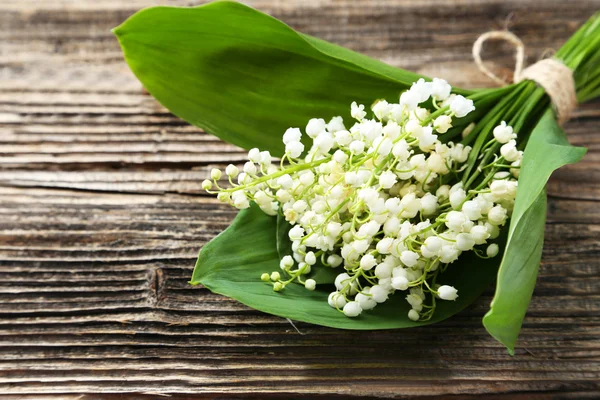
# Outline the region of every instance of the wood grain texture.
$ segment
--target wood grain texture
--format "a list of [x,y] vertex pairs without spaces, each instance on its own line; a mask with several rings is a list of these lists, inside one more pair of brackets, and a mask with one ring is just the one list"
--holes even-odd
[[[108,30],[142,7],[155,4],[192,5],[194,1],[106,0],[3,0],[0,4],[0,397],[8,399],[79,399],[174,398],[346,398],[389,397],[523,399],[600,399],[600,101],[582,106],[566,128],[572,143],[590,148],[583,162],[555,173],[549,185],[549,213],[541,273],[514,359],[486,333],[480,322],[494,293],[491,287],[473,306],[446,322],[421,329],[373,332],[348,332],[297,323],[300,334],[285,320],[256,312],[236,302],[187,284],[199,248],[229,225],[236,212],[201,193],[200,183],[211,167],[243,162],[244,152],[176,119],[146,94],[123,62],[118,44]],[[254,0],[247,3],[281,19],[300,30],[378,58],[396,66],[450,79],[453,84],[470,87],[490,85],[471,63],[470,46],[479,33],[506,25],[526,42],[528,58],[535,61],[547,48],[557,48],[600,5],[600,1],[509,1],[491,0],[361,1],[339,0],[299,1]],[[509,76],[513,61],[511,49],[491,42],[484,53],[498,72]]]

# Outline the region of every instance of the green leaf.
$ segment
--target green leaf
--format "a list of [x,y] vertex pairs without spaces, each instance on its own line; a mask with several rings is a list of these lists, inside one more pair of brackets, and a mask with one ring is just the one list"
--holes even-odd
[[562,166],[580,161],[587,149],[570,146],[565,134],[558,125],[553,112],[550,108],[543,116],[531,134],[523,158],[516,201],[510,225],[507,244],[499,271],[495,295],[489,311],[483,319],[483,324],[491,335],[506,346],[510,354],[514,354],[514,347],[534,289],[542,253],[546,208],[546,200],[545,185],[552,172]]
[[376,60],[322,40],[298,33],[280,21],[244,5],[232,2],[216,2],[193,8],[157,7],[140,11],[114,30],[122,47],[128,65],[144,86],[157,100],[177,116],[229,142],[245,148],[258,147],[279,156],[283,153],[282,134],[288,127],[304,127],[310,118],[317,117],[328,119],[336,115],[342,115],[346,121],[350,121],[349,110],[352,100],[367,105],[380,98],[398,102],[398,94],[421,76],[395,68]]
[[[265,272],[280,271],[279,266],[280,255],[277,244],[283,236],[276,217],[267,216],[253,203],[250,208],[241,211],[228,229],[209,242],[201,251],[191,280],[191,284],[202,284],[212,291],[235,299],[255,309],[282,317],[336,328],[366,330],[415,327],[427,324],[408,320],[407,315],[410,308],[401,293],[394,295],[386,302],[356,318],[348,318],[328,305],[327,297],[334,288],[333,284],[321,284],[312,292],[297,284],[290,284],[281,292],[274,292],[271,285],[260,280],[260,275]],[[455,314],[473,302],[494,279],[497,271],[497,261],[480,259],[472,252],[465,254],[438,277],[438,282],[455,286],[459,291],[459,298],[452,302],[438,300],[435,317],[427,323],[438,322]]]

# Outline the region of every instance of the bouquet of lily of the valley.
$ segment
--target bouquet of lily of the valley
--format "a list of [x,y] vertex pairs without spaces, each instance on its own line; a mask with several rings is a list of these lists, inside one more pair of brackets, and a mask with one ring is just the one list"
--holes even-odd
[[131,68],[150,93],[177,116],[249,151],[246,164],[212,170],[201,186],[223,202],[241,210],[229,228],[202,248],[191,281],[262,311],[300,321],[345,329],[375,329],[412,327],[443,320],[471,304],[496,277],[496,295],[483,322],[488,331],[512,351],[535,284],[542,248],[546,209],[545,185],[553,169],[579,160],[586,150],[570,146],[559,125],[575,105],[600,95],[600,17],[594,15],[554,56],[516,73],[515,83],[501,88],[469,91],[455,88],[442,79],[432,79],[401,70],[321,40],[297,32],[275,19],[238,3],[218,2],[195,8],[157,7],[140,11],[115,30]]

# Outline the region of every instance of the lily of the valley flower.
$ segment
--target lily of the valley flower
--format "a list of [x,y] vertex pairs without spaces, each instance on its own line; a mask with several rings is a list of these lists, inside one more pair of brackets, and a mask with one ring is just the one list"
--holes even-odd
[[[517,149],[513,129],[503,122],[493,130],[493,139],[485,148],[499,150],[494,162],[478,166],[486,177],[478,187],[466,187],[460,178],[467,165],[471,147],[443,139],[457,121],[474,110],[473,101],[459,95],[450,95],[451,88],[446,81],[436,78],[430,83],[421,79],[401,95],[398,104],[380,100],[373,105],[374,119],[368,119],[364,105],[352,103],[351,114],[355,122],[346,125],[341,117],[334,117],[328,122],[319,118],[310,119],[304,131],[313,143],[306,153],[300,128],[290,128],[282,135],[286,151],[280,163],[272,165],[269,152],[251,149],[242,173],[232,164],[224,169],[232,188],[220,188],[221,170],[211,170],[211,180],[203,181],[202,186],[207,192],[216,187],[220,200],[240,209],[247,208],[252,200],[268,215],[282,214],[291,226],[288,236],[292,244],[292,253],[281,260],[281,272],[264,273],[260,278],[279,292],[294,280],[312,292],[319,282],[308,277],[315,269],[334,268],[340,271],[335,281],[336,290],[329,295],[328,304],[349,317],[356,317],[403,291],[410,308],[408,318],[414,321],[430,319],[435,309],[435,300],[452,301],[458,297],[457,289],[448,285],[433,285],[440,271],[458,259],[463,252],[473,251],[481,257],[495,257],[499,251],[498,245],[490,242],[499,236],[499,227],[505,224],[513,208],[517,189],[517,180],[522,153]],[[432,102],[435,110],[421,107],[424,102]]]

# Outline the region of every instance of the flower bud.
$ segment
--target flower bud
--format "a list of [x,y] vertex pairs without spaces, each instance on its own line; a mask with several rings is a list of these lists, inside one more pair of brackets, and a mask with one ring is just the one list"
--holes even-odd
[[311,251],[307,253],[306,252],[305,259],[306,264],[310,265],[314,265],[316,262],[316,257],[314,253],[314,252]]
[[228,192],[220,192],[219,194],[218,192],[217,198],[219,201],[225,203],[229,203],[231,196]]
[[472,100],[466,98],[461,95],[456,95],[452,100],[450,104],[450,109],[459,119],[465,116],[475,109],[474,105]]
[[431,88],[431,95],[438,100],[442,101],[447,99],[449,96],[451,91],[451,87],[445,79],[433,78]]
[[387,119],[387,117],[391,109],[391,107],[389,103],[385,100],[379,100],[372,106],[372,110],[375,116],[380,120]]
[[280,276],[279,272],[275,271],[271,273],[270,278],[273,281],[279,281],[281,276]]
[[348,155],[343,151],[342,150],[338,150],[333,154],[332,159],[334,160],[338,163],[343,165],[344,164],[345,164],[348,159]]
[[408,289],[409,282],[407,278],[403,276],[400,276],[392,278],[391,283],[392,287],[397,290],[404,290]]
[[392,266],[389,264],[384,262],[377,265],[375,269],[375,275],[380,279],[388,278],[392,276]]
[[418,312],[416,310],[412,309],[408,312],[408,318],[413,321],[418,321],[420,317]]
[[433,172],[440,174],[447,174],[449,171],[447,167],[446,163],[443,157],[439,153],[432,152],[427,161],[427,167]]
[[427,238],[424,242],[424,246],[428,248],[432,252],[436,253],[441,249],[445,242],[444,240],[439,237],[435,236],[432,236]]
[[437,140],[437,135],[433,134],[432,128],[428,126],[423,127],[423,131],[419,138],[419,148],[424,152],[429,152],[435,148],[435,144]]
[[294,225],[296,226],[292,227],[288,233],[288,235],[291,240],[301,240],[304,235],[304,229],[299,225]]
[[219,180],[221,178],[222,174],[222,172],[218,169],[215,168],[211,170],[211,179],[215,180]]
[[335,140],[339,146],[348,146],[352,141],[352,135],[346,130],[340,130],[342,131],[338,131],[334,134]]
[[314,144],[319,150],[320,154],[327,154],[331,150],[335,143],[334,140],[333,136],[329,133],[328,132],[324,132],[320,134],[314,139]]
[[494,244],[491,244],[487,247],[486,252],[487,256],[492,258],[496,256],[499,252],[499,248],[498,244],[492,243]]
[[331,307],[336,308],[343,308],[346,304],[347,303],[343,295],[340,293],[336,291],[337,292],[332,292],[328,297],[328,302]]
[[451,193],[450,192],[449,200],[452,207],[453,208],[457,210],[462,208],[462,204],[463,202],[466,198],[466,192],[461,188],[455,191]]
[[359,315],[362,311],[362,309],[357,301],[351,301],[346,304],[343,308],[343,310],[344,314],[348,317],[355,317]]
[[289,255],[285,255],[280,261],[280,267],[283,269],[287,269],[293,266],[294,262],[293,258]]
[[392,153],[394,156],[400,160],[407,160],[410,156],[411,152],[410,147],[406,141],[406,140],[403,139],[396,143],[392,149]]
[[364,110],[364,105],[359,105],[355,102],[354,101],[351,105],[351,114],[352,118],[353,118],[360,121],[366,116],[366,112]]
[[249,161],[244,164],[243,169],[244,172],[249,175],[255,175],[257,171],[257,167],[256,166],[253,162]]
[[401,106],[404,106],[407,111],[411,111],[415,109],[417,106],[419,102],[419,94],[414,91],[409,90],[407,91],[406,91],[401,94],[399,102]]
[[239,209],[245,209],[249,207],[250,205],[245,193],[241,191],[235,191],[231,196],[234,206]]
[[457,235],[456,240],[456,246],[459,250],[463,251],[467,251],[471,250],[474,246],[475,242],[471,234],[467,233],[461,233]]
[[248,153],[248,158],[252,163],[256,163],[260,162],[260,150],[257,148],[252,148]]
[[326,124],[324,120],[320,118],[312,118],[314,119],[310,119],[306,127],[306,132],[309,137],[314,138],[318,136],[320,134],[325,131],[326,127]]
[[397,177],[393,172],[389,171],[385,171],[380,175],[379,179],[379,183],[383,189],[390,189],[396,182],[397,181]]
[[383,134],[392,141],[394,141],[400,136],[401,130],[400,126],[394,121],[389,121],[386,125],[382,130]]
[[464,213],[457,211],[450,211],[446,216],[446,226],[452,230],[457,232],[461,232],[463,230],[464,226],[468,219],[466,217]]
[[327,129],[329,132],[334,133],[345,129],[345,127],[343,123],[343,118],[340,116],[335,116],[337,117],[333,117],[327,125]]
[[505,208],[504,208],[500,205],[495,205],[488,213],[488,220],[491,224],[496,225],[502,225],[505,223],[507,216],[507,212]]
[[516,134],[513,133],[513,129],[511,126],[507,125],[505,121],[501,121],[501,125],[496,126],[493,131],[493,135],[496,140],[500,143],[504,144],[509,142],[510,140],[515,138]]
[[364,142],[358,140],[354,140],[356,141],[351,142],[349,147],[350,151],[357,155],[359,155],[363,153],[365,145]]
[[369,245],[369,241],[368,241],[364,239],[360,239],[362,240],[357,240],[353,241],[351,245],[354,252],[358,254],[362,254],[368,249]]
[[207,191],[211,190],[213,185],[211,181],[207,179],[202,182],[202,188]]
[[288,153],[290,157],[294,158],[298,158],[302,153],[304,150],[304,146],[301,142],[297,141],[293,141],[286,144],[286,153]]
[[484,225],[477,225],[472,228],[470,232],[472,237],[474,241],[477,245],[485,243],[485,242],[490,235]]
[[436,198],[437,196],[439,200],[444,200],[449,198],[450,186],[448,185],[443,185],[439,187],[436,192]]
[[411,86],[410,90],[416,93],[418,97],[418,103],[426,102],[431,95],[432,91],[432,82],[427,82],[422,78],[421,78]]
[[389,290],[388,290],[384,287],[380,285],[374,285],[371,289],[370,293],[373,299],[374,300],[378,303],[382,303],[386,301],[389,295]]
[[468,201],[464,202],[462,206],[462,212],[466,215],[469,220],[474,221],[475,221],[481,218],[481,208],[477,201],[471,200]]
[[292,198],[290,193],[287,191],[283,189],[279,189],[276,193],[276,197],[279,202],[283,204],[284,203],[288,202]]
[[371,270],[376,264],[376,260],[374,256],[370,254],[367,254],[361,258],[360,265],[361,268],[366,271]]
[[311,291],[314,291],[316,287],[316,281],[312,279],[307,279],[305,282],[305,288]]
[[445,133],[452,127],[451,123],[453,119],[449,116],[445,115],[441,115],[435,119],[433,124],[435,128],[438,133]]
[[406,298],[407,302],[413,307],[417,307],[421,305],[423,303],[423,299],[419,296],[415,294],[410,294],[406,296]]
[[327,264],[328,264],[333,268],[340,266],[343,261],[342,257],[339,256],[335,254],[331,254],[333,255],[328,256],[327,260]]
[[452,143],[450,143],[450,157],[455,161],[459,163],[464,163],[467,159],[472,148],[469,146],[464,146],[464,145],[460,143],[455,145]]
[[[355,298],[355,299],[359,304],[362,310],[369,310],[374,308],[377,304],[377,302],[370,296],[366,295],[362,293],[358,293]],[[366,292],[367,291],[365,290],[370,288],[365,288],[364,292]]]
[[388,155],[389,155],[392,150],[393,146],[393,142],[389,139],[384,137],[380,137],[382,138],[375,141],[377,142],[374,142],[373,147],[377,149],[377,153],[381,156],[384,157]]
[[459,251],[455,246],[451,245],[445,245],[440,249],[439,253],[440,261],[443,263],[451,263],[455,261],[458,259],[459,253]]
[[400,259],[404,265],[408,267],[412,267],[416,265],[418,260],[419,256],[418,254],[412,251],[406,250],[408,251],[403,251],[401,254]]
[[520,152],[517,150],[516,145],[516,141],[513,139],[508,142],[501,147],[500,150],[501,155],[509,162],[511,162],[515,161],[520,158]]
[[458,298],[457,291],[454,287],[446,285],[444,285],[439,287],[437,291],[440,298],[440,299],[452,301],[456,300],[457,296]]
[[299,128],[290,128],[288,129],[287,129],[283,136],[283,143],[287,145],[288,144],[294,142],[300,142],[302,134]]
[[226,171],[227,176],[228,176],[233,179],[233,178],[237,177],[239,173],[239,170],[236,165],[230,164],[226,167],[225,173]]
[[376,246],[377,251],[381,254],[390,254],[391,252],[391,248],[393,244],[394,239],[389,237],[385,237],[378,242]]

